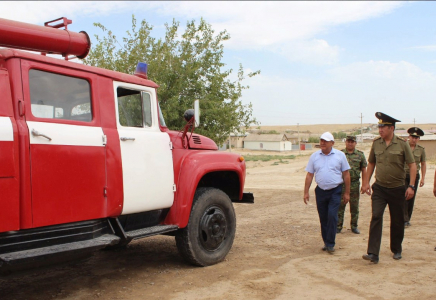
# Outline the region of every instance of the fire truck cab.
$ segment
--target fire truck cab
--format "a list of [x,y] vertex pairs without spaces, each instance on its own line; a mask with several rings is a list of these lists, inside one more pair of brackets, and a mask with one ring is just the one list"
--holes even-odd
[[[135,74],[131,75],[85,65],[67,60],[71,55],[84,59],[90,50],[89,36],[84,32],[76,33],[67,30],[68,19],[60,18],[60,24],[52,25],[52,21],[41,26],[0,19],[0,48],[0,62],[0,268],[29,267],[55,259],[70,257],[108,247],[123,246],[136,239],[159,234],[174,234],[179,252],[189,262],[203,267],[223,261],[232,246],[236,227],[236,219],[232,202],[249,203],[255,202],[252,194],[243,192],[245,177],[245,163],[243,157],[234,153],[220,152],[212,139],[192,133],[193,117],[182,131],[171,131],[166,127],[157,99],[157,84],[147,79],[145,64],[140,63]],[[21,50],[29,50],[64,55],[64,60]]]

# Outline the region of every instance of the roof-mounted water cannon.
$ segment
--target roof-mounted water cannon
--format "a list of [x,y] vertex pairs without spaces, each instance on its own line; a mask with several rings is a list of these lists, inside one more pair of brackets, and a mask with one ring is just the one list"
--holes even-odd
[[[88,35],[85,31],[75,32],[67,30],[67,26],[73,22],[65,17],[45,22],[45,26],[36,25],[32,24],[4,19],[0,18],[0,46],[10,48],[41,52],[43,55],[48,54],[60,54],[67,60],[72,58],[71,56],[82,59],[86,57],[90,51],[91,43]],[[61,30],[62,26],[66,29]],[[56,24],[52,23],[59,22]]]

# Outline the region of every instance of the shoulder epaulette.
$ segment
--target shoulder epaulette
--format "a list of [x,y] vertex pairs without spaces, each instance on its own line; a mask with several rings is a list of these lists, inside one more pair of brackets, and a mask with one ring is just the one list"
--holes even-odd
[[357,151],[358,152],[363,154],[363,151],[356,149]]
[[417,147],[424,149],[426,148],[422,146],[418,144],[417,143]]
[[408,141],[407,140],[401,137],[397,136],[396,135],[397,139],[398,139],[404,142]]
[[374,138],[374,141],[381,139],[381,136],[377,136],[379,137]]

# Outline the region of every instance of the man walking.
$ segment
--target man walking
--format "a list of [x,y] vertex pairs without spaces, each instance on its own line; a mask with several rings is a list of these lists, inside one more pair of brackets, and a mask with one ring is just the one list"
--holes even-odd
[[350,198],[350,179],[349,170],[350,168],[344,153],[333,148],[334,142],[333,134],[326,132],[320,136],[320,146],[321,150],[317,151],[311,155],[306,169],[307,173],[305,181],[304,194],[304,203],[307,204],[309,200],[309,189],[313,179],[314,175],[317,186],[315,189],[316,202],[320,221],[322,238],[325,246],[321,249],[331,254],[335,251],[336,226],[338,221],[338,211],[341,201],[342,183],[345,183],[344,202],[347,203]]
[[[416,178],[414,182],[412,182],[415,187],[415,192],[412,198],[405,202],[405,212],[404,216],[405,220],[404,227],[410,227],[411,225],[410,221],[413,210],[415,199],[417,193],[418,183],[420,188],[425,184],[426,166],[426,156],[424,147],[418,145],[418,141],[421,139],[419,138],[425,134],[420,128],[416,127],[408,128],[409,138],[409,145],[413,153],[417,169]],[[410,171],[407,165],[405,166],[406,174],[406,179],[405,184],[407,187],[410,183]],[[421,168],[421,183],[419,173]]]
[[[341,151],[344,153],[350,166],[350,171],[349,169],[351,183],[350,184],[350,197],[349,204],[350,202],[351,223],[351,231],[356,234],[360,234],[358,227],[359,208],[360,188],[360,176],[362,172],[362,180],[366,180],[366,172],[367,162],[364,153],[356,148],[357,141],[356,140],[356,136],[346,136],[346,148]],[[341,204],[339,208],[338,214],[337,233],[341,232],[343,225],[346,204],[344,200],[343,196],[345,192],[345,188],[343,184],[342,189],[342,199]],[[365,185],[364,181],[362,185]]]
[[405,201],[412,197],[415,189],[414,185],[405,186],[405,174],[404,165],[408,164],[410,171],[410,181],[414,183],[416,174],[416,167],[411,149],[407,141],[394,135],[395,123],[400,121],[378,111],[375,115],[379,120],[378,124],[380,137],[376,138],[373,143],[369,154],[367,172],[367,178],[362,185],[361,192],[371,195],[371,190],[369,184],[372,174],[376,168],[376,180],[372,187],[372,216],[370,226],[367,254],[363,255],[363,259],[368,260],[374,263],[378,263],[381,242],[383,221],[383,215],[387,204],[388,205],[391,219],[390,234],[390,248],[393,254],[393,258],[397,260],[402,259],[402,243],[404,236],[404,209]]

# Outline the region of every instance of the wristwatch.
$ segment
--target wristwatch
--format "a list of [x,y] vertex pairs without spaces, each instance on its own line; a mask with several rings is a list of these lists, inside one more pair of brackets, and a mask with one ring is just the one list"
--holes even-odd
[[413,189],[412,190],[416,191],[415,190],[415,186],[413,185],[412,185],[407,186]]

